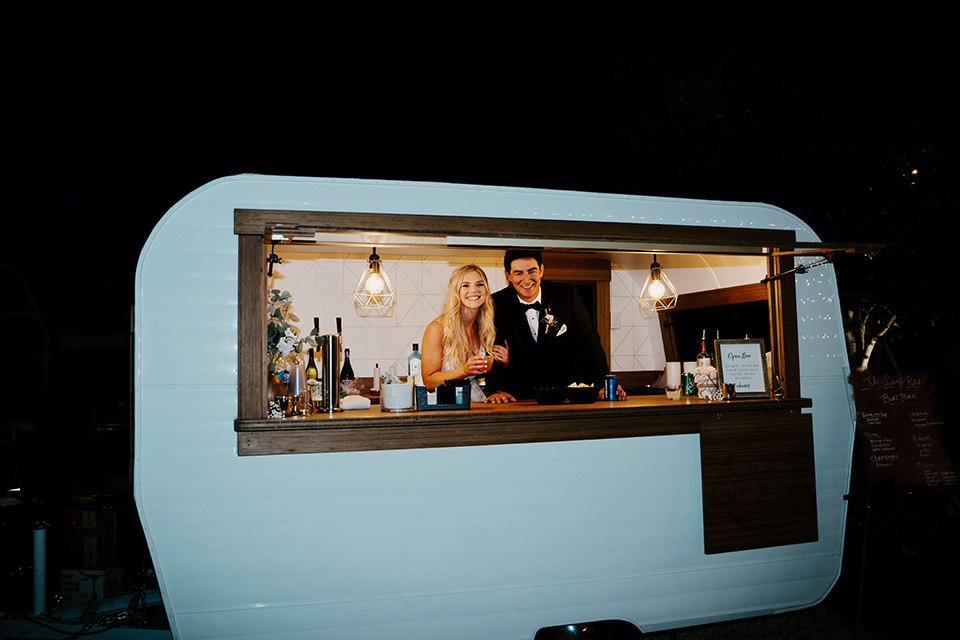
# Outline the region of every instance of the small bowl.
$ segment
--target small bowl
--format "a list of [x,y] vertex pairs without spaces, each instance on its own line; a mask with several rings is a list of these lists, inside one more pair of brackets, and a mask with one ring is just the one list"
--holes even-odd
[[568,387],[549,387],[545,388],[534,388],[534,396],[538,404],[545,405],[554,405],[563,403],[567,400],[568,391]]
[[599,390],[596,386],[581,387],[569,387],[568,391],[570,403],[575,404],[591,404],[596,402],[598,398]]

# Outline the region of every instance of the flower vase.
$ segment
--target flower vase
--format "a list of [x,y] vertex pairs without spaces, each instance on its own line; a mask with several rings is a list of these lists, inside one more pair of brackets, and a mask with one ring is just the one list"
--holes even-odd
[[268,405],[271,403],[276,402],[277,398],[288,395],[287,387],[277,375],[271,371],[267,371],[267,399]]

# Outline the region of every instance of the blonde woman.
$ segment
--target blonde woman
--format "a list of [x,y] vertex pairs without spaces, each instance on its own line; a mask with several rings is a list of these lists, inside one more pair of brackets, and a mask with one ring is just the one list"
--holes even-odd
[[425,386],[431,391],[444,382],[453,379],[471,379],[471,402],[483,402],[486,397],[476,380],[476,376],[483,376],[490,371],[492,363],[486,356],[492,355],[495,359],[507,364],[510,355],[505,347],[494,344],[496,333],[494,326],[494,307],[487,277],[479,266],[471,264],[459,267],[451,275],[441,315],[428,324],[424,332],[422,354],[422,374]]

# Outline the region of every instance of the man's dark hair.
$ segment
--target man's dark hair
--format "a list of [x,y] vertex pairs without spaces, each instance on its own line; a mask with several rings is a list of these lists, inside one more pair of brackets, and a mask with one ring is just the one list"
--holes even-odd
[[521,259],[532,258],[536,260],[538,267],[542,267],[542,256],[540,251],[521,249],[509,249],[505,251],[504,258],[504,270],[509,273],[514,260]]

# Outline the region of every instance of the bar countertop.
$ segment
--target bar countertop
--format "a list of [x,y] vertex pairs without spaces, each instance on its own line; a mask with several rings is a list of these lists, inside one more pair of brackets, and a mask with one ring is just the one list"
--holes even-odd
[[799,413],[813,404],[807,399],[750,399],[710,402],[691,396],[669,401],[665,395],[643,395],[620,401],[598,401],[592,404],[541,405],[531,401],[502,404],[472,403],[469,410],[437,410],[417,412],[383,412],[377,404],[367,409],[280,419],[235,420],[239,455],[258,455],[465,446],[700,433],[703,422],[739,415],[745,418]]

